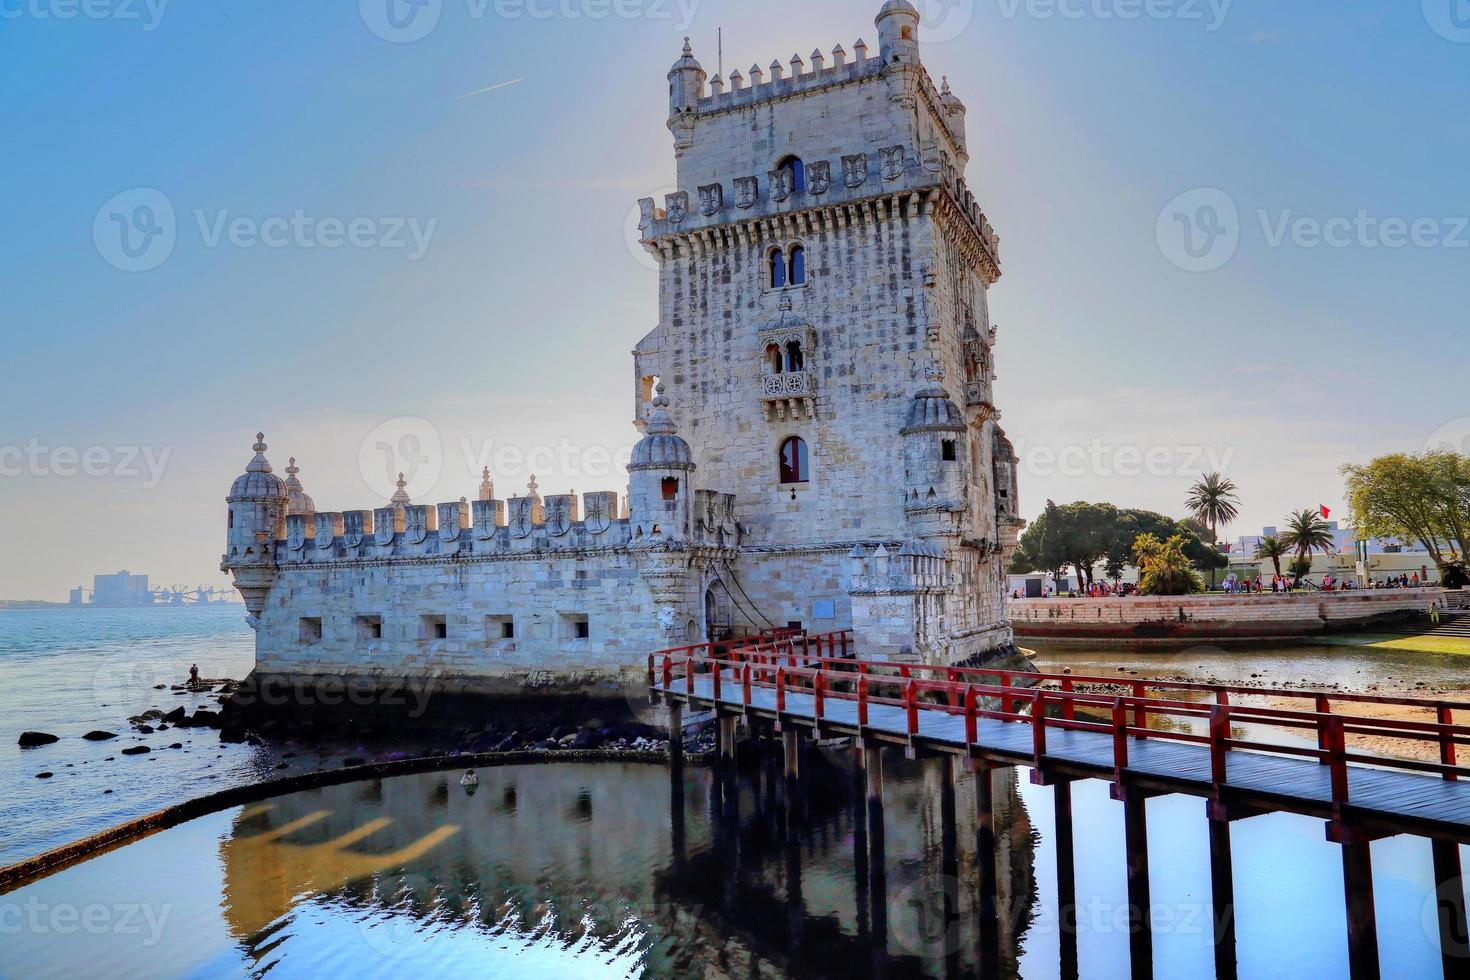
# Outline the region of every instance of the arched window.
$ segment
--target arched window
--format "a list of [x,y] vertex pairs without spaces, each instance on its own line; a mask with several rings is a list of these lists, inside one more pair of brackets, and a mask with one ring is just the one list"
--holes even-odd
[[772,251],[769,264],[770,278],[770,284],[772,288],[783,288],[787,285],[788,269],[784,252],[779,248]]
[[795,484],[809,482],[808,448],[804,440],[798,437],[790,437],[782,443],[780,451],[780,484]]
[[805,283],[807,278],[806,273],[805,251],[803,246],[797,244],[791,248],[790,257],[789,281],[793,285],[800,285]]
[[791,190],[796,193],[806,192],[806,185],[805,168],[802,160],[794,155],[786,158],[779,164],[778,169],[789,171]]
[[779,345],[775,343],[770,343],[766,349],[766,363],[770,374],[779,374],[783,373],[783,356],[782,351]]
[[788,343],[786,349],[786,372],[791,373],[799,373],[804,371],[804,359],[799,341],[792,340]]

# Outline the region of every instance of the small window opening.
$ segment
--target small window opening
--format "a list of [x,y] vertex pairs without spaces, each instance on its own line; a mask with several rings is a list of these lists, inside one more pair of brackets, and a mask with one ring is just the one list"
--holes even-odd
[[679,480],[676,478],[664,478],[661,483],[662,499],[666,501],[672,501],[678,499],[679,487]]

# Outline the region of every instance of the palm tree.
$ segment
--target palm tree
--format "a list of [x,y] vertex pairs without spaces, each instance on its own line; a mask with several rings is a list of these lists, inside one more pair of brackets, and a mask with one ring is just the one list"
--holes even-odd
[[[1186,503],[1190,514],[1210,529],[1212,548],[1218,548],[1218,531],[1221,526],[1227,526],[1238,517],[1238,488],[1234,482],[1216,472],[1203,475],[1191,488]],[[1215,582],[1215,570],[1211,568],[1211,588]]]
[[1276,536],[1265,536],[1259,543],[1255,552],[1255,557],[1257,561],[1269,559],[1273,562],[1276,578],[1282,578],[1282,559],[1291,553],[1291,549],[1286,543]]
[[[1288,519],[1285,533],[1281,535],[1281,542],[1294,552],[1299,562],[1304,559],[1308,564],[1314,552],[1331,553],[1337,544],[1332,529],[1316,509],[1305,509],[1292,513]],[[1299,585],[1302,575],[1297,574],[1296,580]]]

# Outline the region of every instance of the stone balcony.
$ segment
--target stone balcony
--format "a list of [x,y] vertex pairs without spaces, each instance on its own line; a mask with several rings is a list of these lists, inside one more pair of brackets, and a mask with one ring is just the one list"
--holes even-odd
[[760,381],[760,394],[768,420],[781,420],[814,417],[815,377],[807,371],[765,375]]

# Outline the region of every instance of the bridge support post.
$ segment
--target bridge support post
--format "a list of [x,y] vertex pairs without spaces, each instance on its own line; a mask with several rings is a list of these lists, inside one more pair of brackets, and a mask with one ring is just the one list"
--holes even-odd
[[875,976],[885,975],[887,970],[887,914],[883,788],[882,744],[869,738],[859,741],[858,760],[863,773],[867,831],[868,908],[870,912],[871,931],[872,971]]
[[1060,976],[1065,980],[1076,980],[1079,974],[1074,842],[1071,783],[1068,779],[1062,779],[1054,784],[1055,836],[1061,965]]
[[1150,897],[1146,810],[1147,794],[1120,784],[1119,788],[1124,808],[1125,836],[1127,867],[1128,913],[1132,975],[1135,979],[1152,977],[1153,955],[1150,910],[1151,901]]
[[784,773],[788,786],[798,781],[800,773],[800,740],[799,731],[787,725],[783,730],[782,735],[784,766]]
[[683,705],[678,702],[671,700],[667,704],[666,709],[668,714],[669,732],[669,750],[672,767],[679,768],[683,766]]
[[738,717],[732,714],[719,716],[717,734],[720,761],[727,765],[733,764],[736,756]]
[[1350,972],[1352,980],[1376,980],[1380,975],[1370,844],[1367,839],[1352,839],[1341,844],[1347,917]]
[[1467,914],[1463,886],[1459,845],[1451,841],[1432,840],[1433,863],[1436,886],[1436,903],[1441,955],[1444,976],[1448,980],[1465,976],[1470,970],[1470,933],[1467,929]]
[[1217,980],[1235,980],[1237,975],[1236,934],[1230,825],[1227,820],[1209,819],[1209,833],[1212,899],[1216,972]]
[[1001,945],[994,809],[993,770],[989,765],[977,762],[973,765],[975,793],[975,831],[977,875],[979,892],[977,906],[978,926],[977,935],[979,946],[977,959],[983,976],[999,976],[1001,971]]

